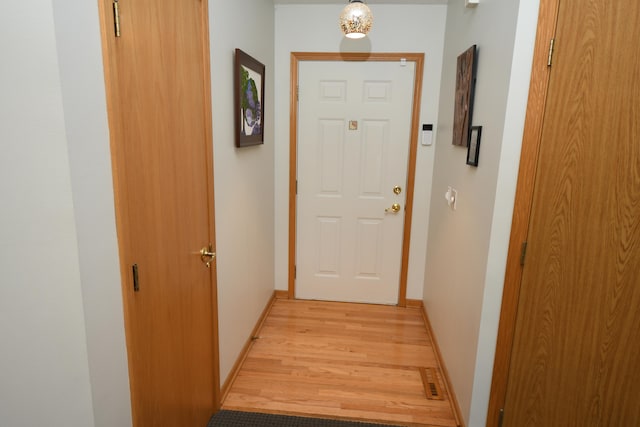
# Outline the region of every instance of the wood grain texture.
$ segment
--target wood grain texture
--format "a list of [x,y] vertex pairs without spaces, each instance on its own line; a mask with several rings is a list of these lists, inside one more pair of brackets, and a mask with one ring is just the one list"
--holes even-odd
[[434,368],[428,368],[420,367],[419,370],[427,398],[431,400],[443,400],[444,396],[443,392],[437,379],[437,374]]
[[298,56],[292,52],[290,64],[290,109],[289,132],[290,137],[289,168],[289,223],[288,266],[288,295],[290,299],[295,298],[296,258],[296,229],[297,207],[296,203],[297,189],[297,122],[298,110],[297,106],[298,98]]
[[[224,409],[245,410],[346,419],[353,419],[405,425],[456,426],[436,357],[419,309],[359,304],[287,300],[276,300],[223,404]],[[434,368],[445,399],[441,401],[426,399],[420,372],[421,368]]]
[[321,52],[292,52],[290,66],[291,79],[290,84],[290,127],[289,131],[290,139],[289,164],[289,248],[288,257],[289,263],[288,288],[289,298],[295,298],[296,231],[297,151],[297,124],[298,99],[297,95],[298,81],[298,61],[398,61],[402,59],[415,62],[416,66],[412,113],[411,131],[409,152],[404,224],[401,269],[399,281],[399,290],[398,305],[402,307],[406,306],[406,297],[412,213],[414,192],[420,110],[422,89],[422,82],[424,71],[424,53],[379,53]]
[[[205,152],[207,177],[206,181],[207,207],[209,224],[208,228],[209,234],[209,242],[216,243],[215,210],[214,161],[213,144],[213,124],[211,88],[211,72],[208,0],[201,1],[201,27],[202,47],[203,85],[202,89],[203,99],[203,110],[204,138],[203,143]],[[209,272],[211,284],[211,312],[213,357],[212,361],[213,379],[214,383],[213,390],[214,410],[219,411],[222,398],[220,383],[219,340],[217,277],[216,268],[210,268]]]
[[459,403],[453,388],[449,373],[443,358],[428,315],[423,303],[421,306],[421,311],[427,331],[432,341],[432,345],[441,374],[442,374],[444,385],[455,421],[458,427],[465,427]]
[[225,399],[231,386],[238,374],[245,360],[254,341],[262,327],[271,308],[275,301],[278,297],[275,290],[272,296],[267,303],[256,324],[246,341],[237,359],[221,389],[221,400]]
[[472,122],[473,102],[473,94],[475,83],[475,78],[474,74],[476,57],[476,47],[475,44],[457,57],[456,82],[454,113],[453,135],[452,144],[456,146],[467,147],[468,143],[470,127]]
[[[121,37],[114,38],[111,1],[100,1],[104,58],[117,218],[128,356],[134,426],[204,425],[219,402],[215,275],[201,263],[198,250],[214,240],[210,87],[207,1],[178,5],[168,1],[120,1]],[[130,268],[134,263],[139,267],[140,292],[133,292]]]
[[290,299],[289,296],[288,291],[278,290],[277,289],[274,293],[275,298],[278,299]]
[[550,69],[547,65],[549,43],[555,33],[559,0],[541,0],[534,52],[529,94],[522,146],[509,245],[495,357],[486,427],[498,427],[500,411],[504,407],[512,347],[513,343],[522,272],[520,260],[522,245],[527,239],[535,179],[548,87]]
[[418,136],[421,103],[422,83],[422,77],[424,73],[424,55],[421,54],[415,57],[416,68],[415,71],[416,75],[413,99],[413,105],[411,127],[411,134],[409,152],[407,180],[407,194],[405,202],[405,212],[404,235],[403,241],[398,303],[399,307],[405,307],[407,299],[406,296],[407,291],[408,271],[409,256],[411,236],[411,231],[414,197]]
[[640,57],[635,54],[640,33],[640,4],[603,1],[590,0],[582,2],[564,1],[560,3],[554,60],[550,81],[531,216],[527,261],[524,267],[505,409],[504,426],[636,426],[640,416],[640,284],[640,160],[639,83]]

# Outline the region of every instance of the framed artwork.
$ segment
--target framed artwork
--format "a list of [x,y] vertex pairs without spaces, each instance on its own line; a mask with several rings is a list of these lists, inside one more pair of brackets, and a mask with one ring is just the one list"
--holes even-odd
[[236,131],[235,146],[240,147],[264,144],[264,104],[265,66],[261,63],[241,50],[236,48],[235,52],[234,105],[235,111]]
[[468,146],[467,159],[466,164],[473,166],[478,166],[479,153],[482,131],[482,126],[472,126],[471,128],[469,142]]
[[476,45],[474,45],[458,56],[457,61],[456,82],[454,112],[453,133],[453,139],[452,144],[458,146],[467,147],[469,142],[470,130],[472,121],[472,117],[477,64],[477,50]]

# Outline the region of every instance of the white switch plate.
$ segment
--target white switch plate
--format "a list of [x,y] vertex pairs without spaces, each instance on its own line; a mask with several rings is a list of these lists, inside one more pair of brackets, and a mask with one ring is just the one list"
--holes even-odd
[[479,4],[479,0],[465,0],[465,7],[469,8],[473,8],[477,6]]
[[448,186],[448,190],[445,194],[445,198],[449,207],[453,210],[456,210],[457,200],[457,190],[453,188],[450,186]]

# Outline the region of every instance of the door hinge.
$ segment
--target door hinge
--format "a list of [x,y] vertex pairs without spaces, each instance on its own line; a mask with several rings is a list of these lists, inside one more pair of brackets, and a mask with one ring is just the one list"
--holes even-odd
[[115,37],[119,37],[121,36],[120,29],[119,6],[118,1],[119,0],[115,0],[113,1],[113,5],[114,25]]
[[552,64],[553,55],[554,51],[555,39],[551,39],[550,42],[548,58],[547,66],[550,67]]
[[132,268],[133,280],[133,288],[134,292],[138,292],[139,290],[139,283],[138,266],[137,264],[133,264]]
[[526,241],[522,243],[521,248],[520,265],[523,266],[524,266],[528,242]]
[[504,414],[504,410],[502,407],[499,412],[498,425],[498,427],[503,427]]

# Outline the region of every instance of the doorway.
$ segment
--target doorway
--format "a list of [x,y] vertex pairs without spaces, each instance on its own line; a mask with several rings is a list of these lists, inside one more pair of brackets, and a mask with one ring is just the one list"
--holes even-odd
[[[289,297],[381,303],[406,305],[406,284],[414,177],[419,108],[424,54],[370,54],[292,53],[292,70],[290,188]],[[390,133],[390,117],[380,113],[376,116],[366,110],[374,103],[379,108],[390,104],[392,89],[400,106],[405,100],[405,109],[394,122],[395,133]],[[369,211],[358,216],[353,213],[366,205]],[[324,118],[317,120],[320,105],[325,107]],[[296,276],[306,283],[296,290]],[[389,240],[395,223],[396,242]],[[386,276],[381,277],[384,262],[388,264]],[[391,147],[390,136],[401,148]],[[336,108],[339,104],[343,110],[339,118]],[[393,78],[404,81],[394,86]],[[389,247],[387,252],[382,250],[386,241]],[[377,75],[367,73],[377,68]],[[333,207],[333,212],[324,212],[328,207]],[[312,147],[305,146],[310,139]]]

